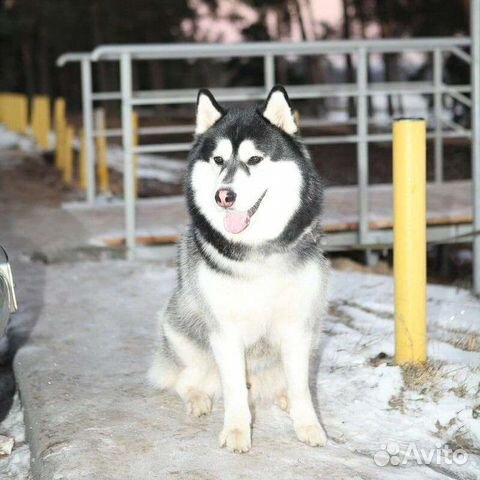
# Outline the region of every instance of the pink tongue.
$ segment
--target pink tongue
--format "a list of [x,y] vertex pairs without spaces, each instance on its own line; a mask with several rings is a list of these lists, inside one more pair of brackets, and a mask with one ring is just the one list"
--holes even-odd
[[224,226],[227,231],[234,234],[237,234],[243,231],[249,225],[250,219],[248,212],[235,211],[231,210],[227,210],[224,220]]

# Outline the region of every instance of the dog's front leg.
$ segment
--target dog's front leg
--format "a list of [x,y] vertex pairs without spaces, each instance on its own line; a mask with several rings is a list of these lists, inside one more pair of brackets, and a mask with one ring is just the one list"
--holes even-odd
[[244,347],[239,338],[231,334],[214,333],[211,338],[211,345],[220,374],[222,383],[224,402],[224,427],[219,437],[220,447],[226,447],[229,451],[240,453],[247,452],[251,446],[251,415],[248,403],[248,395],[246,383],[246,371]]
[[327,440],[326,434],[319,422],[313,406],[311,395],[308,382],[309,376],[309,360],[311,348],[311,334],[300,329],[296,331],[289,330],[283,337],[281,341],[281,352],[287,383],[290,413],[298,439],[312,446],[322,446],[326,444]]

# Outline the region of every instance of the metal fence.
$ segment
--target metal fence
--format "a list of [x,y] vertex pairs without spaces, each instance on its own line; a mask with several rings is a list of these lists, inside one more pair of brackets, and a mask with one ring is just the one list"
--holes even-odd
[[[368,142],[391,141],[391,133],[369,133],[368,96],[385,95],[428,94],[433,96],[433,128],[427,135],[434,141],[434,182],[443,182],[443,139],[448,138],[472,138],[472,171],[474,224],[429,226],[429,240],[450,239],[480,230],[480,84],[480,37],[480,0],[472,0],[472,38],[439,38],[331,41],[293,43],[283,42],[262,42],[238,44],[175,44],[107,45],[96,48],[92,53],[66,54],[59,58],[58,65],[64,65],[69,62],[79,62],[81,66],[84,127],[87,149],[87,203],[95,203],[94,138],[96,134],[92,121],[94,102],[121,101],[122,115],[122,129],[106,131],[107,135],[121,135],[124,153],[124,189],[126,244],[131,255],[135,248],[135,184],[133,159],[135,154],[182,151],[190,149],[190,143],[165,143],[134,146],[131,118],[134,107],[172,104],[195,103],[197,90],[191,89],[152,91],[134,91],[132,84],[132,64],[136,61],[183,59],[263,58],[264,84],[257,87],[238,87],[211,89],[219,102],[236,102],[263,99],[275,82],[275,63],[277,58],[289,55],[304,56],[352,55],[356,61],[356,78],[354,83],[311,85],[286,85],[291,99],[356,98],[356,134],[304,137],[308,145],[343,143],[355,143],[357,147],[358,205],[359,228],[357,232],[343,232],[330,236],[328,240],[332,245],[372,247],[392,244],[392,231],[370,229],[368,219]],[[433,54],[433,73],[431,81],[396,82],[370,82],[368,76],[368,63],[372,54],[401,53],[407,52],[428,53]],[[92,62],[113,61],[120,64],[120,92],[94,92],[92,88]],[[450,54],[471,65],[472,82],[464,85],[448,85],[443,82],[445,53]],[[444,117],[443,99],[448,96],[471,110],[472,129],[468,129]],[[140,135],[163,133],[185,133],[190,127],[171,127],[140,128]],[[475,290],[480,293],[480,241],[477,236],[474,241],[475,249]]]

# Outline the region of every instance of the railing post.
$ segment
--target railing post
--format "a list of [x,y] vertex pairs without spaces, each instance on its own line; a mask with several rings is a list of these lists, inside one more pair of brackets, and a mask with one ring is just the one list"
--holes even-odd
[[368,155],[368,118],[367,95],[368,80],[367,71],[367,52],[365,48],[358,48],[357,78],[357,164],[358,186],[359,229],[359,243],[364,244],[367,242],[368,232],[369,228],[368,223],[368,178],[369,174]]
[[131,54],[122,51],[120,59],[121,92],[122,106],[122,133],[124,156],[124,193],[125,215],[125,222],[127,257],[129,259],[133,259],[135,252],[136,241],[135,234],[135,176],[132,150],[133,144],[132,113],[133,111],[131,103],[132,95],[132,73]]
[[272,89],[275,84],[275,76],[274,55],[264,55],[264,83],[266,92],[268,92]]
[[442,86],[443,82],[442,75],[443,66],[442,51],[438,48],[436,48],[433,53],[433,71],[434,93],[434,106],[435,126],[434,149],[434,175],[435,183],[441,183],[443,180],[443,144],[442,133],[443,123],[442,119],[443,109],[442,101],[443,99]]
[[[471,0],[471,8],[470,12],[471,20],[470,34],[471,38],[471,52],[472,56],[471,71],[472,97],[472,156],[471,160],[472,166],[472,183],[473,231],[480,232],[480,0]],[[477,233],[473,239],[473,290],[475,294],[480,295],[480,235]]]
[[82,98],[83,120],[83,127],[85,142],[85,161],[87,186],[86,191],[86,199],[88,204],[94,204],[96,192],[95,165],[94,143],[93,132],[93,112],[92,89],[92,75],[91,62],[90,58],[86,57],[81,59]]

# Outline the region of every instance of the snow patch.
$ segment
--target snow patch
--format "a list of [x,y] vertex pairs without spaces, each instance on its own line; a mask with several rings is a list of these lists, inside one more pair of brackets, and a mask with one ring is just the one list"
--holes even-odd
[[[158,155],[143,155],[137,155],[138,166],[137,164],[137,173],[140,178],[149,179],[155,179],[165,183],[181,184],[187,167],[186,161],[174,159]],[[123,149],[119,146],[109,146],[107,153],[107,162],[111,168],[119,172],[123,173],[124,167],[124,162]]]
[[18,394],[16,393],[12,406],[8,415],[0,425],[0,434],[14,438],[14,445],[12,453],[8,456],[0,457],[0,478],[12,478],[18,480],[27,480],[31,477],[29,476],[30,468],[30,451],[25,438],[25,428],[22,408]]

